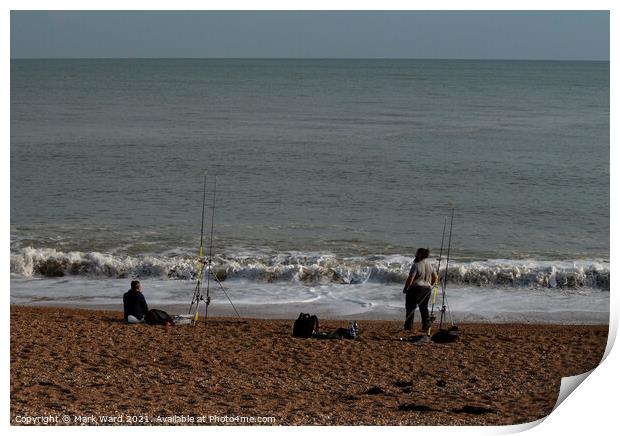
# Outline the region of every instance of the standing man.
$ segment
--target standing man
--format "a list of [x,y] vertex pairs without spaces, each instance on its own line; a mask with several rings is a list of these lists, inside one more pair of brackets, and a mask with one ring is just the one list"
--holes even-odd
[[144,296],[141,292],[141,285],[139,281],[135,280],[131,282],[131,289],[126,292],[123,296],[124,314],[124,318],[125,322],[134,323],[139,323],[144,322],[144,318],[148,311],[148,306]]
[[406,319],[404,325],[404,330],[411,330],[413,325],[413,317],[416,306],[418,306],[422,317],[422,330],[426,331],[430,326],[428,307],[428,303],[431,295],[431,287],[434,286],[437,280],[437,275],[427,259],[430,254],[429,248],[419,248],[416,252],[415,258],[403,290],[406,296]]

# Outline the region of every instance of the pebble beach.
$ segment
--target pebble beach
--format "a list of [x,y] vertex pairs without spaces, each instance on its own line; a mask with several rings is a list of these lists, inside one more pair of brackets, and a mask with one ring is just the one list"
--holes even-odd
[[[167,327],[123,324],[121,312],[112,311],[11,306],[10,412],[12,425],[188,425],[506,425],[530,422],[549,415],[557,401],[561,377],[585,373],[598,365],[606,346],[608,326],[600,325],[461,324],[457,343],[413,345],[397,321],[363,320],[358,340],[299,339],[291,336],[293,320],[213,318],[205,325]],[[343,320],[321,320],[321,332],[347,326]]]

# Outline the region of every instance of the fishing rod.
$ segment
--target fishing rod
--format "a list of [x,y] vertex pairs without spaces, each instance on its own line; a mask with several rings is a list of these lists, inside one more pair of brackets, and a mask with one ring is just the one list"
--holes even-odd
[[[427,335],[430,336],[431,327],[434,320],[433,315],[434,306],[436,302],[436,298],[438,289],[439,279],[439,273],[441,262],[444,243],[445,235],[446,228],[447,216],[444,216],[444,225],[442,233],[442,239],[440,251],[440,255],[438,260],[437,273],[437,280],[435,283],[433,300],[431,314],[429,318],[431,325],[428,330]],[[414,306],[414,310],[409,314],[405,320],[406,325],[410,318],[414,316],[415,311],[415,307],[422,301],[426,298],[427,294],[423,294],[419,300],[417,300]]]
[[431,336],[432,325],[435,319],[434,314],[434,307],[436,303],[437,294],[439,286],[440,278],[440,271],[443,249],[444,245],[445,235],[447,220],[447,216],[444,216],[444,223],[443,227],[441,245],[437,268],[437,277],[434,286],[432,304],[431,311],[429,319],[430,323],[427,333],[427,336]]
[[[211,278],[217,283],[230,303],[237,317],[241,317],[226,290],[217,276],[213,271],[213,252],[214,230],[214,222],[216,201],[217,185],[217,177],[214,179],[210,234],[209,239],[209,251],[208,256],[204,256],[204,240],[206,200],[206,175],[205,175],[203,187],[203,199],[201,229],[200,244],[198,256],[198,264],[197,281],[189,311],[191,315],[194,304],[196,305],[194,319],[194,325],[198,322],[199,305],[202,300],[205,304],[205,325],[207,324],[208,314],[208,308],[211,302],[210,289]],[[204,280],[205,266],[207,275],[206,284],[206,296],[202,292],[202,284]]]
[[454,206],[451,212],[451,219],[449,236],[447,252],[446,265],[445,273],[443,278],[442,295],[442,305],[440,319],[440,324],[439,328],[441,331],[446,309],[446,293],[448,270],[451,247],[451,242],[453,225],[454,211]]
[[188,314],[189,313],[190,315],[195,302],[196,306],[196,311],[194,323],[198,318],[198,305],[202,297],[201,292],[201,284],[203,277],[204,262],[203,259],[203,250],[204,222],[205,214],[206,192],[206,184],[207,178],[205,173],[204,177],[203,190],[202,217],[201,224],[200,240],[199,253],[198,252],[197,282],[192,299],[192,300]]
[[213,199],[211,221],[209,256],[208,260],[207,285],[206,293],[207,293],[206,299],[205,314],[205,326],[207,323],[207,319],[208,307],[210,303],[210,282],[212,271],[213,240],[214,223],[215,205],[216,199],[217,177],[214,178]]

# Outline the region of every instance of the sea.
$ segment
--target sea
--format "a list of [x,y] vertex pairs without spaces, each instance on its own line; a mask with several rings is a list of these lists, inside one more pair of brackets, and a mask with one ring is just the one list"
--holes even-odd
[[189,310],[197,277],[201,227],[204,254],[212,259],[210,286],[210,314],[230,315],[233,303],[241,316],[296,318],[300,311],[315,313],[321,318],[402,320],[404,313],[403,285],[418,247],[427,247],[443,279],[436,305],[445,303],[454,322],[520,322],[607,323],[609,319],[610,151],[610,109],[609,62],[454,60],[273,59],[91,59],[15,60],[11,60],[10,133],[10,301],[14,304],[84,307],[119,307],[131,280],[140,279],[149,306]]

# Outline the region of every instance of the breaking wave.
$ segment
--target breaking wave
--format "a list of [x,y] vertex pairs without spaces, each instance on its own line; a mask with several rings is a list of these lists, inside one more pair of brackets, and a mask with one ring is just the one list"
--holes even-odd
[[[291,281],[312,284],[332,283],[353,284],[369,282],[391,284],[404,283],[413,258],[399,255],[371,256],[346,258],[328,254],[306,253],[288,253],[279,254],[248,254],[222,255],[214,257],[213,270],[220,280],[240,278],[261,282]],[[180,256],[123,256],[94,252],[64,252],[53,249],[43,249],[28,247],[10,254],[11,276],[25,278],[40,277],[87,276],[98,278],[163,278],[183,280],[191,280],[196,277],[197,267],[195,258]],[[610,273],[608,260],[546,261],[495,259],[483,261],[451,261],[448,273],[448,283],[487,287],[506,287],[561,288],[575,289],[585,287],[610,290]]]

